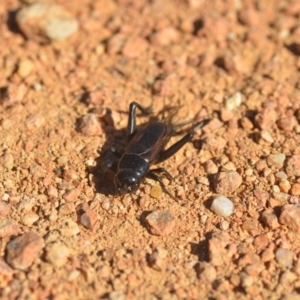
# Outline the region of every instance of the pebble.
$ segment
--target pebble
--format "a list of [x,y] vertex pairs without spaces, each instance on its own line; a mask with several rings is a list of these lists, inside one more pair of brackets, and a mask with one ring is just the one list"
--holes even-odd
[[8,215],[9,215],[11,208],[11,206],[3,201],[0,201],[0,216],[5,217]]
[[261,254],[261,261],[264,262],[272,261],[273,260],[275,256],[274,252],[272,248],[268,248],[264,250]]
[[286,170],[285,170],[288,176],[300,176],[300,155],[293,155],[287,159],[286,166]]
[[66,11],[65,9],[58,5],[49,3],[40,3],[38,2],[31,5],[27,6],[23,8],[17,13],[16,20],[18,24],[20,29],[28,38],[39,42],[60,41],[64,40],[73,35],[78,29],[79,24],[77,20]]
[[237,108],[241,105],[242,101],[242,94],[239,92],[238,92],[233,95],[225,100],[225,105],[226,109],[230,110],[231,111]]
[[31,226],[36,222],[39,220],[39,215],[34,212],[29,212],[27,213],[22,216],[21,223],[27,226]]
[[10,153],[7,152],[5,153],[0,157],[0,161],[1,165],[10,170],[14,167],[14,156]]
[[224,217],[229,217],[234,211],[234,205],[231,200],[230,200],[226,197],[222,195],[218,195],[220,196],[215,197],[213,201],[210,209],[218,215]]
[[267,163],[269,167],[274,167],[279,169],[283,167],[284,164],[286,159],[286,155],[283,153],[279,153],[275,154],[271,154],[267,156]]
[[220,153],[226,146],[227,142],[224,138],[220,137],[218,137],[210,136],[206,138],[202,146],[203,151],[204,150],[207,150],[213,153]]
[[213,179],[213,185],[216,192],[222,194],[226,194],[231,193],[238,189],[242,183],[242,178],[238,172],[234,171],[229,171],[225,172],[220,172],[216,174]]
[[167,27],[158,31],[151,37],[151,41],[156,44],[158,44],[164,46],[165,46],[177,41],[179,38],[179,32],[173,27]]
[[10,241],[6,246],[6,260],[13,268],[21,270],[25,270],[32,265],[35,260],[39,257],[41,251],[44,247],[44,241],[42,237],[36,233],[32,232],[27,232]]
[[280,189],[283,193],[287,193],[289,192],[291,188],[291,184],[290,183],[287,179],[284,179],[280,181],[279,184]]
[[20,61],[18,67],[18,75],[22,78],[26,78],[32,71],[34,67],[34,63],[29,59],[24,59]]
[[277,200],[278,200],[282,202],[287,202],[290,196],[288,194],[281,192],[273,192],[273,197]]
[[277,124],[278,128],[283,130],[286,131],[292,131],[297,124],[298,124],[296,118],[294,116],[290,116],[288,117],[280,118],[277,122]]
[[261,201],[262,206],[266,207],[265,206],[267,201],[269,200],[270,196],[268,192],[259,188],[256,188],[253,192],[254,196],[259,200]]
[[0,260],[0,275],[5,276],[12,276],[14,272],[14,270],[7,264],[1,259]]
[[294,231],[300,233],[300,204],[287,204],[282,207],[281,212],[279,219],[279,222]]
[[162,190],[160,185],[156,185],[151,188],[150,196],[156,199],[157,199],[161,198],[162,194]]
[[12,235],[17,235],[20,231],[20,229],[18,225],[13,221],[8,219],[0,219],[0,238],[14,236]]
[[294,253],[291,251],[287,249],[282,248],[278,248],[275,254],[276,261],[283,267],[287,267],[288,268],[292,267],[293,263],[293,261]]
[[300,183],[294,183],[291,187],[290,193],[291,195],[296,196],[300,195]]
[[68,247],[64,244],[60,242],[55,242],[46,246],[46,255],[45,257],[46,261],[47,261],[56,267],[60,267],[66,264],[70,255],[70,251]]
[[265,108],[255,116],[255,122],[258,127],[262,130],[268,131],[269,130],[270,130],[277,120],[278,116],[278,115],[275,109],[267,108]]
[[89,229],[93,229],[98,219],[98,214],[90,208],[86,208],[84,213],[80,216],[80,221],[82,225]]
[[199,280],[204,283],[212,283],[216,280],[217,276],[217,272],[215,267],[210,264],[206,262],[201,262],[196,266],[196,270]]
[[257,247],[259,249],[263,249],[267,248],[267,247],[269,244],[269,239],[267,234],[261,234],[257,236],[256,236],[253,243],[255,247]]
[[274,142],[274,139],[271,134],[267,131],[264,131],[264,130],[260,132],[260,135],[261,139],[265,141],[266,142],[270,143],[270,144]]
[[226,221],[222,221],[220,224],[220,229],[225,231],[228,230],[230,224],[228,224],[230,223]]
[[78,225],[77,223],[70,219],[66,220],[65,221],[59,229],[61,234],[66,237],[71,237],[76,235],[79,234],[80,230]]
[[213,233],[212,237],[210,238],[208,242],[209,254],[209,260],[212,266],[218,267],[219,266],[223,266],[228,262],[230,258],[228,252],[228,251],[225,247],[227,246],[229,242],[229,238],[228,234],[224,232],[219,232],[221,233]]
[[269,209],[265,209],[267,210],[264,210],[261,216],[262,220],[263,223],[270,228],[273,229],[277,228],[279,225],[277,217],[273,210]]
[[75,211],[75,207],[74,203],[64,203],[66,204],[62,204],[59,208],[59,214],[62,216],[74,213]]
[[154,270],[162,272],[166,270],[166,264],[167,250],[161,247],[156,247],[149,257],[149,264]]
[[209,160],[204,163],[204,168],[207,174],[216,174],[218,172],[218,168],[216,164],[211,160]]
[[162,236],[170,235],[175,225],[175,219],[171,212],[167,211],[161,211],[157,210],[152,212],[146,217],[146,221],[150,232],[155,235]]
[[242,225],[242,229],[250,233],[254,232],[256,229],[256,224],[252,219],[248,219],[244,221]]
[[55,186],[49,185],[51,186],[47,187],[47,195],[52,198],[57,198],[58,196],[58,192],[57,188],[53,187]]
[[145,39],[138,37],[130,39],[125,43],[125,44],[122,50],[122,54],[126,57],[131,58],[136,58],[138,57],[147,49],[148,45],[147,41]]
[[66,202],[75,202],[80,194],[81,190],[76,188],[74,189],[68,190],[68,191],[64,193],[63,198]]
[[80,119],[78,122],[77,130],[81,133],[86,136],[94,136],[101,135],[102,133],[102,129],[100,124],[95,114],[90,113],[86,115],[80,118]]

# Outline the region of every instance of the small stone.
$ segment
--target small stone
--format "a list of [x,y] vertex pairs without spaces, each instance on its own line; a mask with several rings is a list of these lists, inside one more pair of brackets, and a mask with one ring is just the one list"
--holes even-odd
[[78,234],[79,234],[80,230],[77,223],[69,219],[67,220],[65,220],[65,221],[62,225],[60,229],[61,234],[64,236],[69,237],[74,236]]
[[256,224],[253,220],[249,219],[248,219],[244,221],[242,225],[242,229],[250,233],[255,231],[256,229]]
[[226,221],[222,221],[220,224],[220,229],[224,231],[228,230],[230,224],[228,224],[230,223]]
[[59,5],[48,3],[41,3],[37,2],[23,8],[17,13],[16,19],[21,30],[27,37],[33,40],[40,42],[59,41],[64,40],[74,34],[78,29],[78,21]]
[[3,201],[0,201],[0,216],[5,217],[8,215],[9,215],[11,207],[11,206]]
[[262,140],[263,139],[266,143],[267,142],[271,144],[275,141],[274,140],[270,133],[268,131],[264,131],[264,130],[260,132],[260,136]]
[[101,207],[105,210],[109,210],[109,209],[111,206],[111,202],[109,198],[106,198],[106,200],[105,198],[101,204]]
[[161,198],[162,194],[162,190],[160,185],[156,185],[151,188],[150,196],[156,199],[157,199]]
[[211,160],[209,160],[204,163],[204,168],[207,174],[216,174],[218,172],[218,168],[216,164]]
[[35,222],[39,220],[39,216],[34,212],[29,212],[27,213],[22,216],[21,223],[27,226],[32,226]]
[[8,277],[13,275],[15,271],[7,264],[1,259],[0,260],[0,275],[3,276],[8,276]]
[[262,252],[261,257],[261,261],[264,262],[272,261],[274,259],[275,255],[273,249],[269,248],[267,249],[266,249]]
[[226,197],[222,195],[218,195],[220,196],[215,197],[213,201],[211,206],[211,210],[220,216],[227,217],[231,215],[234,211],[234,206],[231,200],[230,200]]
[[148,45],[148,44],[145,39],[138,37],[130,39],[125,43],[125,44],[122,50],[122,54],[126,57],[131,58],[136,58],[140,56],[146,49]]
[[288,249],[280,248],[276,251],[275,255],[276,261],[283,267],[288,267],[288,268],[292,267],[293,263],[293,261],[294,253]]
[[20,77],[25,78],[32,72],[34,66],[33,62],[29,59],[23,59],[25,60],[21,60],[18,66],[18,71],[17,71]]
[[236,93],[227,99],[225,101],[225,105],[226,109],[230,110],[231,111],[237,108],[241,105],[242,101],[242,94],[239,92]]
[[168,45],[172,43],[177,41],[179,38],[179,32],[173,27],[167,27],[158,31],[151,37],[151,41],[156,44],[162,45],[163,46]]
[[257,126],[261,129],[266,131],[270,130],[277,120],[278,115],[275,109],[269,108],[262,108],[264,109],[255,116],[255,122]]
[[10,153],[7,152],[3,154],[0,158],[0,164],[9,170],[11,170],[14,166],[14,156]]
[[271,154],[267,156],[267,163],[269,167],[274,167],[279,169],[283,167],[286,157],[286,155],[282,153],[278,153],[276,154]]
[[256,236],[253,243],[255,247],[260,248],[258,249],[263,249],[267,248],[267,247],[269,244],[269,239],[267,234],[263,234]]
[[299,198],[295,196],[291,196],[289,200],[289,203],[292,204],[299,204]]
[[58,192],[57,188],[53,187],[55,186],[50,185],[47,189],[47,194],[49,197],[56,198],[58,197]]
[[229,243],[229,238],[228,234],[224,232],[219,232],[221,233],[214,233],[208,242],[209,250],[209,260],[212,266],[223,266],[228,263],[228,262],[230,258],[228,251],[226,247]]
[[56,267],[62,267],[67,262],[68,258],[70,255],[70,251],[68,247],[62,243],[60,242],[55,242],[46,246],[46,255],[45,257],[46,261],[47,261]]
[[292,230],[296,232],[300,233],[300,204],[295,204],[297,205],[291,204],[287,204],[282,207],[282,208],[279,220],[280,223],[286,226]]
[[98,219],[98,214],[90,208],[86,208],[84,213],[81,215],[80,220],[81,224],[87,228],[89,229],[93,229]]
[[280,118],[277,122],[278,128],[283,130],[286,131],[292,131],[297,124],[298,124],[296,118],[293,116],[288,116],[290,117],[286,117]]
[[13,268],[21,270],[25,270],[32,265],[34,261],[38,258],[40,253],[44,246],[44,239],[37,234],[33,232],[27,232],[16,238],[15,238],[8,243],[6,247],[6,260]]
[[77,130],[81,133],[86,136],[94,136],[101,135],[102,133],[102,129],[100,124],[95,114],[90,113],[80,118],[78,123]]
[[74,203],[64,203],[66,204],[62,204],[59,208],[59,214],[63,216],[66,215],[71,214],[75,212],[75,208]]
[[213,180],[213,185],[216,192],[222,194],[226,194],[231,193],[238,189],[239,187],[242,183],[242,178],[237,171],[228,171],[226,172],[221,172],[217,173]]
[[152,212],[146,217],[146,221],[150,232],[155,235],[164,236],[171,234],[172,230],[175,225],[175,219],[171,212],[167,211],[161,211],[157,210]]
[[280,181],[279,184],[280,189],[283,193],[287,193],[289,192],[291,188],[291,184],[290,183],[287,179],[284,179]]
[[300,195],[300,183],[294,183],[291,187],[290,194],[296,196]]
[[300,155],[293,155],[287,159],[286,166],[286,172],[288,176],[300,176]]
[[261,218],[262,216],[262,222],[267,226],[272,229],[274,229],[278,227],[279,225],[277,217],[272,209],[268,209],[263,212]]
[[256,188],[253,192],[254,196],[259,200],[260,200],[263,207],[265,207],[266,203],[269,199],[270,197],[268,192],[259,188]]
[[80,189],[75,188],[75,189],[68,190],[63,196],[63,199],[67,202],[75,202],[80,194]]
[[0,238],[14,236],[12,235],[16,235],[20,232],[20,228],[19,227],[14,221],[6,219],[0,219]]
[[273,192],[273,197],[277,200],[281,201],[282,202],[287,202],[290,196],[288,194],[280,192]]
[[217,277],[217,272],[215,267],[210,264],[206,262],[201,262],[196,266],[196,270],[199,280],[204,283],[213,283]]
[[221,153],[221,152],[225,147],[227,143],[227,142],[224,138],[220,137],[208,136],[203,143],[202,148],[203,150],[207,150],[213,153]]
[[165,271],[166,267],[166,262],[165,260],[167,256],[167,250],[163,248],[157,246],[149,257],[149,264],[154,270],[162,272]]

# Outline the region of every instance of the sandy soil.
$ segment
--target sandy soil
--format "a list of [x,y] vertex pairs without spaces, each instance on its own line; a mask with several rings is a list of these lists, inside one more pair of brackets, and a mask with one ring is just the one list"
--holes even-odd
[[[26,11],[36,0],[1,0],[0,5],[0,161],[0,294],[2,299],[300,299],[300,124],[300,3],[296,0],[222,0],[155,0],[74,0],[40,1],[48,9],[46,14],[38,18]],[[165,167],[176,179],[171,182],[164,179],[165,184],[176,200],[163,193],[158,183],[147,179],[134,195],[116,196],[112,182],[113,172],[105,167],[115,158],[106,150],[113,146],[121,152],[126,142],[126,128],[129,104],[132,100],[148,107],[153,101],[154,117],[167,106],[180,107],[173,123],[189,122],[169,143],[174,143],[195,124],[204,119],[210,119],[209,124],[197,131],[193,141],[160,166]],[[234,207],[227,217],[210,209],[216,195],[224,195]],[[71,31],[69,36],[55,37],[52,20]],[[138,123],[147,122],[148,117],[138,116]],[[57,4],[52,11],[47,5]]]

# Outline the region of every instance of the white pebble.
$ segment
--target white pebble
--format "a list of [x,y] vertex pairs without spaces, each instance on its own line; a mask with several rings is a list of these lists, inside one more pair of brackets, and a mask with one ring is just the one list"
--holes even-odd
[[224,222],[223,220],[220,224],[220,229],[224,231],[226,231],[229,227],[229,222],[228,222],[224,220]]
[[233,110],[241,105],[242,101],[242,94],[239,92],[236,93],[227,99],[226,99],[225,103],[225,107],[229,110]]
[[217,196],[213,201],[213,202],[211,206],[211,210],[220,216],[226,217],[230,216],[233,212],[234,211],[234,207],[233,203],[229,199],[224,196],[220,195],[221,196]]

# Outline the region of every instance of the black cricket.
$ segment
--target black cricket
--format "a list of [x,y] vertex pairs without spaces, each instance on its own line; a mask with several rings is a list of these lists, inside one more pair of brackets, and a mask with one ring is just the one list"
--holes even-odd
[[[116,173],[114,177],[114,183],[118,194],[132,193],[136,191],[145,177],[147,177],[159,182],[164,192],[174,199],[174,197],[166,188],[161,178],[157,173],[163,173],[170,181],[174,179],[169,172],[164,168],[149,169],[151,165],[163,162],[169,158],[182,148],[186,143],[192,139],[194,135],[194,130],[188,133],[173,145],[166,149],[164,149],[173,133],[173,126],[171,122],[161,121],[150,121],[140,128],[136,126],[136,107],[144,114],[149,114],[150,112],[149,108],[145,108],[136,102],[131,102],[129,109],[129,114],[127,130],[128,132],[128,143],[122,155],[119,155],[120,159],[118,163]],[[205,121],[196,126],[199,128],[203,127],[206,122]]]

